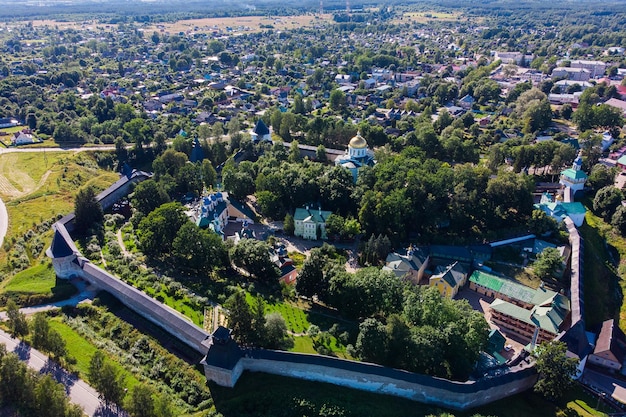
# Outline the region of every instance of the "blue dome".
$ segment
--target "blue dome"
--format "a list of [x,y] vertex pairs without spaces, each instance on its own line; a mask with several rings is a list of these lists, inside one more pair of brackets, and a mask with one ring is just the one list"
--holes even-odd
[[213,193],[210,197],[211,201],[215,201],[217,200],[217,196],[214,194]]
[[578,156],[574,161],[575,164],[581,166],[582,166],[583,161],[581,156]]

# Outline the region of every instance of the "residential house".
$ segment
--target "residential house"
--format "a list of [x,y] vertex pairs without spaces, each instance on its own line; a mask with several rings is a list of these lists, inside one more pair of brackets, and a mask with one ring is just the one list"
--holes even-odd
[[326,239],[326,222],[328,218],[332,213],[331,211],[322,211],[320,206],[316,211],[308,206],[304,208],[296,208],[294,215],[294,220],[295,226],[294,235],[302,238],[311,240]]
[[388,255],[386,259],[386,263],[382,270],[393,272],[398,278],[403,279],[405,278],[416,284],[420,283],[424,276],[424,272],[428,266],[430,258],[429,254],[425,251],[419,248],[414,248],[410,245],[405,255],[395,252]]
[[475,270],[469,278],[469,288],[479,293],[496,299],[489,306],[492,316],[491,320],[502,329],[528,341],[533,340],[536,344],[554,339],[563,329],[570,312],[570,301],[563,295],[550,290],[542,286],[536,290],[509,280],[480,270]]
[[286,284],[295,284],[298,275],[298,271],[293,264],[292,259],[288,257],[287,251],[284,245],[281,244],[270,250],[270,258],[280,271],[279,281],[283,282]]
[[611,98],[604,103],[607,104],[616,108],[620,110],[625,117],[626,115],[626,101],[620,100],[615,98]]
[[535,55],[526,55],[519,52],[507,52],[496,51],[494,54],[494,60],[500,60],[504,64],[509,64],[513,63],[514,64],[523,66],[528,65],[533,61]]
[[566,80],[560,80],[555,83],[555,86],[561,94],[571,93],[585,90],[593,86],[591,83],[582,81]]
[[614,319],[603,321],[603,323],[594,351],[589,355],[588,359],[589,363],[614,371],[620,371],[623,366],[624,360],[626,356],[626,337],[617,324]]
[[437,288],[443,297],[452,298],[456,295],[461,287],[464,286],[467,280],[467,268],[457,261],[446,267],[438,266],[434,274],[429,279],[429,286]]
[[615,140],[610,132],[606,131],[602,134],[602,139],[601,146],[602,152],[604,152],[608,150],[610,146],[614,143]]
[[19,121],[18,120],[14,118],[9,117],[7,118],[0,118],[0,128],[5,128],[18,126],[19,125]]
[[464,109],[466,110],[470,110],[476,101],[471,95],[465,95],[465,96],[458,100],[459,106]]
[[29,129],[23,129],[22,131],[16,132],[11,136],[11,143],[14,145],[21,145],[30,144],[38,142],[38,141]]
[[351,82],[351,76],[347,74],[337,74],[335,77],[335,82],[336,82],[340,85],[344,85],[352,83]]

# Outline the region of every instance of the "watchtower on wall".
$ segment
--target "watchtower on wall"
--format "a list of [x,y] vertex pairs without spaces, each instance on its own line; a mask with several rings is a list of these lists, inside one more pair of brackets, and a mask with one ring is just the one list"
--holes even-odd
[[243,370],[240,360],[244,355],[237,343],[232,339],[231,335],[232,331],[220,325],[204,344],[208,346],[208,351],[206,355],[200,363],[204,366],[205,375],[208,380],[216,382],[219,386],[234,387]]

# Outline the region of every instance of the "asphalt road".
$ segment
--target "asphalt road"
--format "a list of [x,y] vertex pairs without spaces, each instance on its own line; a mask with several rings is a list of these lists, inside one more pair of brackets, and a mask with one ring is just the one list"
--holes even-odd
[[5,206],[4,202],[0,199],[0,246],[2,246],[5,237],[8,229],[8,213]]
[[44,354],[36,350],[14,338],[4,331],[0,330],[0,343],[5,344],[7,348],[7,351],[16,353],[22,361],[26,362],[28,366],[38,372],[51,374],[55,379],[66,387],[66,391],[71,402],[80,406],[83,410],[85,414],[91,417],[98,416],[122,416],[127,417],[126,413],[115,410],[104,406],[99,398],[96,390],[91,387],[84,381],[69,373],[55,362],[51,360]]

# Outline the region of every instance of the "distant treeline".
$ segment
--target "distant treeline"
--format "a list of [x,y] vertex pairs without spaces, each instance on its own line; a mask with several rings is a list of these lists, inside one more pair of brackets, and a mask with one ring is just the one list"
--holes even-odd
[[[0,21],[48,18],[61,21],[96,20],[102,23],[141,22],[168,22],[185,19],[216,17],[225,17],[259,15],[287,15],[319,11],[320,4],[318,0],[308,0],[286,3],[276,0],[257,0],[253,1],[239,0],[228,2],[197,0],[185,1],[158,1],[150,4],[149,9],[144,2],[130,2],[115,0],[104,2],[94,2],[87,0],[73,4],[62,4],[52,0],[44,7],[33,7],[18,0],[0,0],[0,5],[9,5],[0,9]],[[518,10],[531,9],[574,11],[584,9],[589,15],[606,15],[626,10],[626,3],[615,0],[607,2],[598,0],[584,1],[580,0],[563,3],[546,2],[538,0],[528,0],[524,1],[504,0],[486,1],[478,3],[471,0],[424,0],[418,3],[407,2],[406,0],[389,0],[384,3],[384,7],[390,7],[414,10],[468,9],[477,14],[509,16]],[[357,2],[353,0],[350,4],[351,12],[358,12],[369,7],[381,7],[380,3],[375,0],[362,0]],[[324,11],[332,13],[345,10],[346,6],[345,0],[325,0],[323,7]],[[183,3],[185,12],[180,12]],[[595,11],[589,13],[590,8]]]

